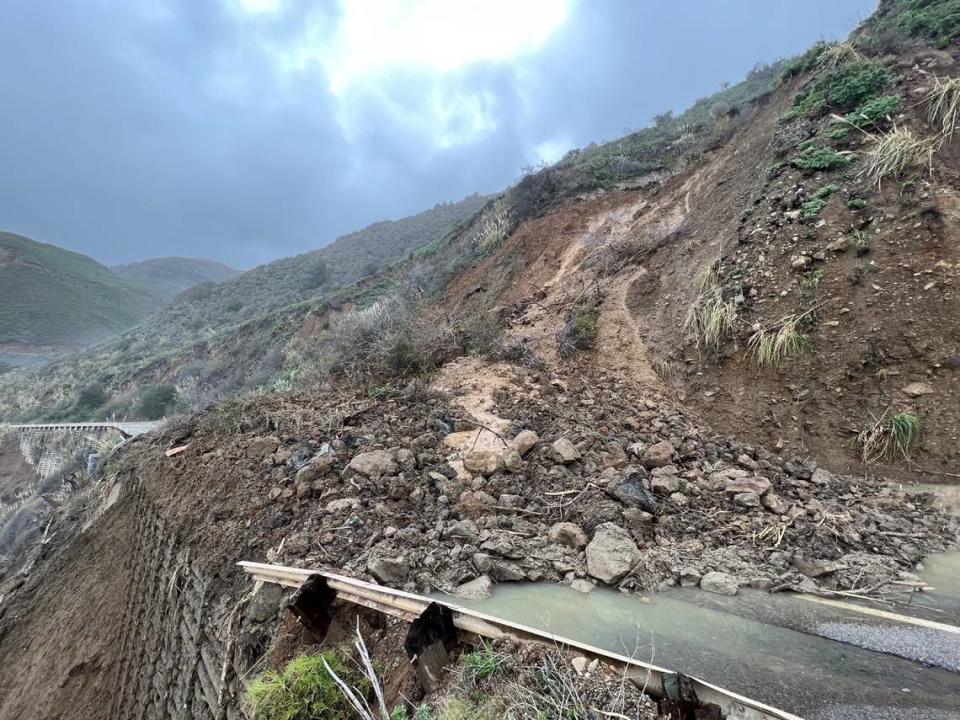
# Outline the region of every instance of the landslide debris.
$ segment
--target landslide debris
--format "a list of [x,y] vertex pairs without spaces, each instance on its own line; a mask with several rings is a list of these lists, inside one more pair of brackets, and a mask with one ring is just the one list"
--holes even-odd
[[[509,423],[480,461],[472,449],[444,444],[447,437],[476,428],[478,422],[446,395],[418,390],[386,399],[343,402],[343,396],[259,396],[183,422],[152,442],[132,448],[124,460],[154,504],[183,530],[187,544],[206,549],[199,561],[217,573],[229,573],[232,562],[243,559],[331,569],[413,591],[449,590],[484,576],[494,581],[600,582],[638,591],[691,583],[691,578],[731,577],[718,587],[796,588],[810,591],[875,589],[906,578],[925,554],[946,549],[956,541],[956,523],[933,508],[931,496],[904,494],[878,478],[835,475],[802,458],[782,458],[766,450],[702,431],[677,409],[644,397],[616,379],[603,376],[590,383],[552,378],[540,371],[524,371],[496,393],[496,411]],[[220,434],[216,426],[226,411],[238,414],[241,433]],[[188,449],[168,459],[163,452],[172,443]]]

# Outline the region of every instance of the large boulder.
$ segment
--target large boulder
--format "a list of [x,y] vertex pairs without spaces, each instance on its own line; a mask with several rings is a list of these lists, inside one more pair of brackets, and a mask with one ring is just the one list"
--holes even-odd
[[274,453],[280,445],[280,439],[274,436],[266,436],[252,439],[247,446],[245,452],[248,458],[260,460]]
[[491,598],[493,590],[493,583],[489,576],[485,575],[481,575],[475,579],[462,584],[455,589],[454,595],[459,598],[475,600],[479,600]]
[[700,589],[713,593],[732,596],[737,594],[739,585],[737,580],[734,576],[720,572],[711,572],[704,574],[700,581]]
[[526,455],[540,440],[539,436],[534,432],[530,430],[523,430],[510,442],[509,447],[517,452],[521,457]]
[[490,450],[473,450],[464,455],[463,462],[465,468],[472,473],[481,475],[485,477],[491,475],[502,467],[502,460],[500,455]]
[[559,522],[549,528],[548,535],[552,542],[575,549],[579,549],[583,547],[587,544],[587,536],[579,526],[570,522]]
[[753,476],[728,480],[724,488],[725,492],[735,495],[747,493],[752,493],[758,496],[762,496],[771,489],[771,483],[768,479],[761,477]]
[[553,443],[552,448],[553,459],[558,463],[567,464],[577,461],[581,458],[581,454],[569,439],[565,438],[560,438]]
[[639,560],[640,552],[630,534],[623,528],[613,523],[603,523],[597,527],[593,538],[587,546],[586,551],[587,568],[588,574],[604,583],[612,585],[617,583],[630,572]]
[[397,584],[405,580],[410,568],[406,559],[401,556],[393,558],[380,556],[371,556],[367,563],[367,571],[380,582],[387,584]]
[[385,475],[394,475],[397,471],[397,465],[390,452],[383,450],[372,451],[359,453],[351,459],[348,468],[359,474],[372,479],[376,479]]
[[665,466],[671,464],[674,449],[671,443],[666,440],[662,440],[647,448],[644,452],[642,459],[643,464],[648,468],[656,468]]

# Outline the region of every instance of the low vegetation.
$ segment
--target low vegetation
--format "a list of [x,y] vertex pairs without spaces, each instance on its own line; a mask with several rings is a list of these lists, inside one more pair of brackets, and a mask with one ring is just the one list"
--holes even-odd
[[857,44],[879,52],[893,52],[911,38],[921,38],[930,40],[940,47],[944,47],[960,36],[960,0],[901,0],[882,7],[867,21],[864,30],[858,38]]
[[840,186],[835,184],[829,184],[816,191],[801,207],[801,219],[808,222],[817,219],[821,211],[826,205],[827,198],[834,193],[840,190]]
[[810,146],[806,148],[790,160],[790,164],[795,168],[808,171],[826,171],[842,169],[848,166],[852,160],[850,154],[838,152],[830,148]]
[[925,99],[927,104],[927,119],[933,126],[939,126],[941,137],[948,142],[956,130],[958,121],[960,121],[960,78],[942,78],[934,75],[933,87]]
[[850,127],[862,130],[872,128],[877,129],[890,121],[891,117],[901,106],[902,97],[894,95],[883,95],[871,99],[861,105],[854,111],[838,121],[835,130],[842,131],[844,135],[847,128]]
[[874,180],[879,186],[884,178],[900,176],[905,170],[919,166],[931,169],[933,155],[939,147],[939,138],[918,137],[911,129],[904,127],[898,127],[874,138],[872,145],[865,153],[865,161],[864,174]]
[[[815,115],[829,109],[835,112],[850,111],[878,95],[892,80],[891,74],[881,62],[874,60],[848,60],[830,70],[825,69],[817,73],[804,90],[798,93],[794,102],[794,106],[787,115],[787,119],[804,115]],[[822,52],[830,52],[828,48]]]
[[872,426],[860,433],[857,438],[863,462],[869,464],[885,461],[892,462],[902,459],[908,460],[920,443],[921,431],[919,418],[912,411],[903,410],[890,414],[888,409]]
[[757,329],[751,336],[748,342],[748,351],[752,356],[757,364],[762,367],[778,368],[788,361],[801,355],[809,345],[809,337],[801,331],[801,324],[808,314],[788,316],[774,326]]
[[561,357],[566,358],[578,350],[586,350],[594,347],[599,333],[600,303],[599,298],[581,298],[567,314],[564,325],[560,332],[559,345],[558,351]]
[[310,655],[302,655],[289,662],[281,672],[268,671],[252,680],[247,692],[247,702],[257,720],[339,720],[352,714],[352,707],[341,691],[330,672],[331,668],[339,675],[359,684],[363,684],[364,678],[351,667],[349,656],[344,650],[337,648]]
[[727,337],[732,333],[737,317],[736,304],[731,300],[725,298],[719,271],[718,263],[713,263],[696,276],[695,285],[698,293],[685,318],[684,328],[699,348],[713,352],[717,352]]

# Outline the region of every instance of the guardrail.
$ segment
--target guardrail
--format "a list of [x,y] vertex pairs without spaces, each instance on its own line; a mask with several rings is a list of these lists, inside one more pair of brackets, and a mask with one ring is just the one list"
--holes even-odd
[[[310,576],[321,576],[338,599],[362,606],[410,622],[417,620],[433,603],[451,610],[454,626],[461,630],[492,639],[512,637],[561,646],[587,654],[625,668],[629,677],[640,682],[652,691],[661,686],[664,677],[676,675],[673,671],[623,655],[545,631],[509,621],[458,605],[448,600],[431,598],[386,587],[323,571],[243,561],[237,564],[256,580],[299,589]],[[800,717],[745,697],[697,678],[690,678],[701,701],[719,705],[726,717],[741,720],[802,720]]]

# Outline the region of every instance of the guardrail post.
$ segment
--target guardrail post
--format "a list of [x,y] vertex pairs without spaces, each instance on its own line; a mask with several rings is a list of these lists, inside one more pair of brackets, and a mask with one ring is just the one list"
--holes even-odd
[[423,613],[412,622],[404,644],[405,651],[414,664],[416,673],[422,685],[429,692],[439,687],[439,674],[450,661],[450,652],[456,647],[457,633],[452,612],[448,607],[431,602]]
[[297,590],[288,602],[288,606],[290,610],[304,627],[321,642],[326,636],[333,618],[329,610],[336,596],[336,592],[330,588],[326,578],[318,574],[311,574]]

